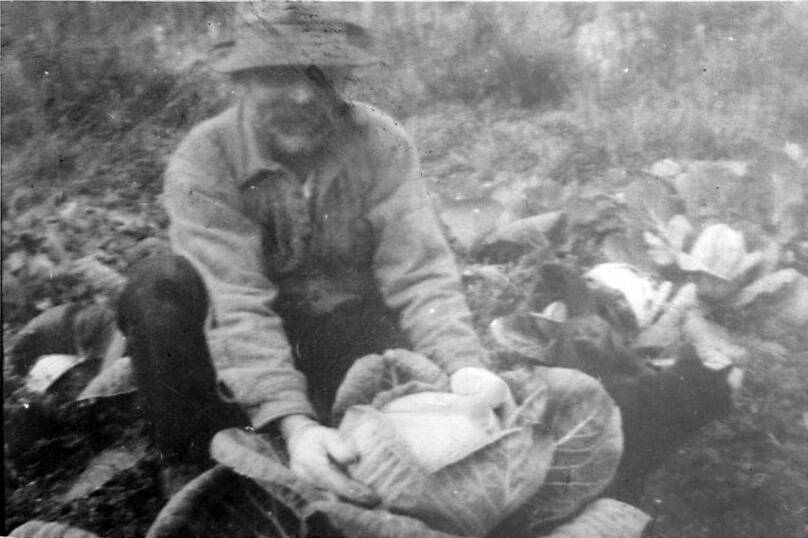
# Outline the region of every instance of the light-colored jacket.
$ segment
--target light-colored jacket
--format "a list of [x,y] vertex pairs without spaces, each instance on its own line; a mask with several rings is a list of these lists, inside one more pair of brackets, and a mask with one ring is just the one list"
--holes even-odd
[[322,163],[303,182],[281,164],[261,156],[243,116],[240,104],[193,128],[169,161],[163,198],[170,218],[169,236],[174,250],[188,259],[202,275],[212,303],[206,332],[216,371],[257,428],[288,414],[301,413],[313,415],[302,374],[294,368],[290,347],[273,304],[279,296],[289,300],[303,312],[316,315],[375,293],[399,316],[400,326],[418,352],[431,357],[450,373],[462,366],[481,366],[483,350],[472,328],[455,261],[439,227],[423,180],[415,146],[399,124],[371,106],[355,103],[344,126],[331,137]]

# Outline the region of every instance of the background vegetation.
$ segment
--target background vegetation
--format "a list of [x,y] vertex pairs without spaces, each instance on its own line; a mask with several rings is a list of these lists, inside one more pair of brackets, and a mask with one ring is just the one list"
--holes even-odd
[[[784,146],[808,148],[808,5],[800,3],[719,3],[472,3],[342,3],[324,8],[367,25],[378,39],[376,49],[387,63],[360,71],[349,95],[378,105],[406,123],[421,151],[425,174],[447,207],[455,201],[495,198],[513,212],[528,214],[550,209],[575,187],[602,194],[659,160],[741,160],[750,164],[755,181],[785,173],[794,185],[806,186],[804,156],[788,157]],[[108,302],[110,281],[140,257],[163,248],[166,219],[158,203],[164,160],[191,126],[225,107],[231,98],[226,82],[205,69],[206,48],[241,25],[279,7],[265,4],[3,2],[2,11],[2,187],[3,329],[7,337],[38,312],[65,301]],[[804,347],[793,347],[778,363],[761,358],[748,364],[747,387],[732,418],[709,429],[684,450],[655,478],[642,507],[656,517],[651,536],[804,536],[808,531],[808,512],[802,499],[808,489],[808,397],[808,353]],[[156,507],[156,459],[108,496],[58,509],[42,501],[72,471],[59,461],[78,467],[99,439],[93,421],[42,446],[68,454],[50,467],[6,458],[6,531],[33,516],[72,520],[100,531],[118,521],[117,535],[141,535]],[[489,290],[468,287],[480,325],[514,307],[522,291],[490,295]],[[789,241],[790,264],[803,270],[808,262],[808,238],[804,226]],[[583,266],[598,260],[593,244],[603,222],[593,220],[588,237],[573,253]],[[771,231],[771,218],[735,215],[744,229]],[[20,403],[12,396],[20,381],[6,374],[4,410]],[[145,498],[146,515],[130,509]]]

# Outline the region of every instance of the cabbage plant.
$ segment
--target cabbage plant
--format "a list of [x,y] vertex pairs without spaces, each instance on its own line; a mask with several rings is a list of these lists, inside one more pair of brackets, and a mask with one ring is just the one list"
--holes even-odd
[[699,233],[689,251],[683,250],[687,240],[695,235],[694,230],[683,216],[677,214],[663,230],[657,230],[658,236],[650,232],[645,233],[651,258],[661,267],[674,265],[698,287],[698,296],[715,306],[732,311],[765,336],[777,337],[804,331],[808,324],[808,277],[793,268],[775,269],[781,261],[776,247],[748,252],[744,234],[723,223],[712,224]]
[[622,452],[620,412],[599,382],[575,370],[540,367],[506,376],[517,406],[498,415],[469,399],[449,393],[448,375],[427,358],[401,349],[362,358],[354,364],[337,394],[332,417],[342,433],[359,447],[361,458],[347,469],[348,475],[373,487],[382,499],[382,505],[369,509],[343,501],[298,479],[286,466],[283,451],[263,438],[236,430],[220,432],[214,440],[211,453],[219,462],[256,481],[291,508],[304,522],[317,514],[324,514],[333,525],[347,536],[526,536],[536,536],[551,523],[570,517],[599,495],[611,481]]

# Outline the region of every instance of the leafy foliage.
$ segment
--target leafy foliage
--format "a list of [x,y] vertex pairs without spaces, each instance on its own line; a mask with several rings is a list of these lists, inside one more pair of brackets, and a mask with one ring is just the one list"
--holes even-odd
[[87,467],[60,500],[62,502],[68,502],[89,495],[101,488],[108,482],[120,473],[134,467],[144,458],[147,448],[145,440],[139,440],[133,447],[119,447],[107,449],[93,458]]
[[618,502],[611,499],[603,498],[593,502],[579,515],[573,521],[555,529],[552,534],[552,538],[572,538],[583,537],[596,538],[612,536],[631,536],[642,532],[649,520],[648,515],[627,504]]
[[394,397],[419,390],[449,391],[449,380],[447,374],[434,363],[421,355],[404,350],[390,350],[381,355],[370,355],[357,360],[347,374],[337,392],[332,413],[335,425],[339,423],[348,409],[353,406],[372,405],[379,407],[390,401]]
[[99,538],[97,535],[65,524],[35,520],[32,520],[11,531],[16,538]]
[[549,522],[556,521],[569,517],[597,495],[600,488],[610,482],[622,451],[622,434],[620,428],[620,414],[614,410],[612,400],[594,379],[574,371],[550,368],[541,371],[549,389],[548,393],[547,410],[552,422],[549,427],[553,433],[553,456],[551,465],[540,489],[515,515],[504,523],[506,531],[502,535],[529,536],[535,533]]
[[[223,538],[235,536],[249,536],[257,538],[291,538],[306,535],[306,529],[300,527],[300,521],[285,507],[266,493],[262,487],[251,479],[238,475],[226,467],[220,465],[209,470],[190,482],[164,506],[146,534],[147,538],[167,538],[181,536],[208,536],[212,538]],[[313,536],[335,535],[332,527],[313,529]]]
[[[800,326],[782,322],[780,313],[805,312],[806,282],[794,273],[808,274],[808,240],[804,207],[805,158],[798,150],[808,142],[806,6],[798,4],[609,5],[479,6],[418,4],[343,4],[336,10],[357,16],[386,37],[379,47],[389,60],[385,67],[360,73],[351,93],[406,120],[420,148],[425,174],[446,206],[459,197],[467,207],[490,207],[494,224],[554,210],[566,213],[564,233],[517,251],[458,251],[475,322],[498,365],[522,364],[521,358],[500,349],[486,334],[495,317],[539,311],[552,300],[536,273],[537,265],[560,257],[583,270],[603,261],[628,261],[686,289],[694,278],[647,257],[642,231],[658,234],[674,215],[687,214],[695,232],[719,220],[744,234],[748,250],[764,252],[767,262],[726,304],[710,305],[696,321],[710,337],[745,348],[747,380],[732,419],[712,426],[669,463],[652,485],[642,507],[655,516],[651,536],[797,536],[805,530],[796,500],[808,486],[805,450],[805,338]],[[96,280],[101,265],[120,276],[134,259],[163,248],[165,218],[156,202],[164,159],[190,126],[223,107],[228,95],[221,81],[194,65],[218,29],[226,29],[238,7],[188,4],[120,5],[3,3],[2,232],[4,342],[10,343],[20,325],[51,306],[69,301],[107,303],[115,292]],[[20,391],[21,379],[6,370],[4,422],[18,436],[6,436],[6,531],[32,517],[68,520],[102,535],[142,536],[161,502],[156,484],[157,455],[151,451],[145,462],[95,493],[66,507],[42,501],[57,496],[93,456],[124,435],[143,434],[132,410],[82,412],[51,407]],[[649,165],[672,156],[694,189],[689,209],[661,203],[674,188]],[[619,46],[594,46],[603,55],[594,60],[583,52],[587,27]],[[738,158],[749,164],[743,178],[720,168]],[[675,251],[690,250],[696,237],[681,237]],[[719,197],[710,192],[710,182],[721,185]],[[686,317],[675,315],[673,325],[681,328]],[[633,195],[631,183],[645,183]]]
[[68,202],[53,198],[33,207],[13,208],[4,215],[3,238],[3,302],[4,316],[7,321],[22,321],[54,305],[73,302],[108,304],[121,289],[124,279],[121,274],[136,260],[149,254],[167,250],[166,243],[160,238],[165,237],[166,218],[160,207],[150,206],[141,214],[121,208],[129,203],[120,193],[108,192],[102,199],[93,201],[86,197],[77,197]]

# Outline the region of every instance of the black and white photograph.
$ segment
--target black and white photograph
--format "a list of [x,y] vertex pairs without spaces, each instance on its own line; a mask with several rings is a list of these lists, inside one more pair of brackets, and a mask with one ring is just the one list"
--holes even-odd
[[3,372],[4,537],[29,538],[799,538],[808,537],[808,2],[343,2],[339,1],[127,2],[2,0],[0,4],[0,90]]

